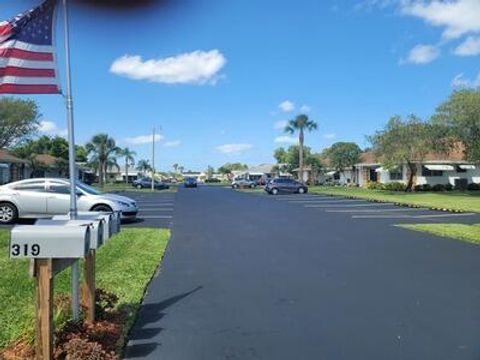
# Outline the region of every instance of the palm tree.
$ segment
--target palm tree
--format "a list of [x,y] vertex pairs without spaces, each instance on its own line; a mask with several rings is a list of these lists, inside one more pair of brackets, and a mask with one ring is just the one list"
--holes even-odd
[[303,114],[299,114],[301,115],[297,115],[295,119],[290,120],[284,130],[286,133],[293,134],[298,131],[299,135],[299,177],[301,182],[304,181],[303,177],[304,161],[303,157],[304,137],[304,132],[306,131],[310,132],[317,129],[318,125],[315,121],[309,119],[307,115]]
[[148,160],[143,160],[142,158],[137,164],[137,165],[136,169],[139,171],[143,173],[145,173],[151,170],[152,168],[150,165]]
[[89,155],[92,155],[90,160],[92,164],[96,164],[98,169],[100,186],[103,186],[106,178],[107,168],[109,165],[117,166],[115,157],[119,155],[120,148],[116,146],[115,140],[107,135],[102,133],[94,136],[93,137],[90,142],[85,145],[85,147]]
[[175,173],[177,173],[178,172],[179,164],[175,163],[172,167],[173,167]]
[[181,174],[183,174],[184,170],[184,166],[180,166],[179,165],[178,170],[180,173]]
[[122,155],[125,159],[125,170],[126,174],[125,179],[126,184],[128,185],[129,179],[128,173],[129,165],[134,165],[134,156],[138,155],[136,153],[136,152],[131,150],[127,147],[120,151],[121,157]]

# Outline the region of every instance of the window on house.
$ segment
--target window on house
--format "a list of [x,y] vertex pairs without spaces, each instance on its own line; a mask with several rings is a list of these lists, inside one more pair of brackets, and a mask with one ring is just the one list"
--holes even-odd
[[443,171],[441,170],[430,170],[428,169],[424,166],[422,166],[422,176],[427,177],[439,177],[443,176]]
[[399,180],[403,180],[403,173],[401,169],[394,169],[396,170],[392,170],[389,172],[390,178],[390,180],[394,180],[398,181]]

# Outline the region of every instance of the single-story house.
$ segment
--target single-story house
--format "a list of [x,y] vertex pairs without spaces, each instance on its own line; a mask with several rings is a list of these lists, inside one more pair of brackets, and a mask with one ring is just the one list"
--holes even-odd
[[0,149],[0,185],[15,181],[18,181],[29,177],[30,173],[28,161],[17,157],[10,152],[4,149]]
[[[422,185],[427,184],[431,185],[444,184],[442,185],[450,184],[454,186],[465,186],[471,183],[480,183],[480,166],[464,160],[463,152],[460,148],[448,154],[444,154],[428,153],[422,161],[414,161],[416,168],[416,173],[414,177],[414,185]],[[368,182],[378,182],[382,183],[399,182],[406,184],[409,178],[410,170],[407,164],[400,164],[396,168],[388,170],[383,167],[381,163],[372,152],[362,153],[361,162],[355,165],[357,184],[364,187]]]

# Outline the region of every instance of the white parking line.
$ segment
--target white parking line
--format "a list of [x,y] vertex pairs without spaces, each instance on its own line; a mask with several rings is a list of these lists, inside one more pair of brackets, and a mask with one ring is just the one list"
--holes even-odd
[[350,209],[344,210],[346,209],[338,210],[331,210],[327,209],[326,212],[335,213],[363,213],[384,212],[398,212],[419,211],[429,211],[428,209],[420,208],[399,208],[387,209],[381,208],[383,209]]
[[365,219],[377,219],[400,218],[409,218],[413,219],[432,218],[458,217],[467,216],[474,216],[478,214],[472,213],[452,213],[450,214],[443,214],[421,215],[353,215],[352,218]]
[[173,208],[156,208],[154,209],[140,209],[139,211],[140,213],[144,212],[148,212],[163,211],[173,211]]
[[165,215],[166,216],[158,215],[150,215],[146,216],[139,216],[140,219],[171,219],[172,217],[173,216],[169,216]]
[[365,202],[367,201],[357,200],[352,200],[342,199],[340,200],[306,200],[302,201],[298,200],[293,201],[289,201],[289,203],[300,204],[312,204],[319,203],[317,204],[334,203],[354,203]]
[[377,207],[388,206],[392,206],[392,204],[384,203],[368,203],[366,204],[352,204],[332,205],[327,205],[329,204],[321,205],[304,205],[305,208],[339,208],[360,207]]

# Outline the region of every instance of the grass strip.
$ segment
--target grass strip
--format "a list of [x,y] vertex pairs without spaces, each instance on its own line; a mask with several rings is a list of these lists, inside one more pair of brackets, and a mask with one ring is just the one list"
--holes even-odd
[[[129,228],[124,229],[110,240],[97,252],[96,271],[97,287],[115,293],[119,298],[118,306],[129,310],[127,326],[132,324],[148,283],[155,272],[162,258],[171,233],[165,229]],[[9,231],[1,229],[0,234],[0,305],[0,349],[23,336],[33,335],[34,315],[34,281],[28,275],[29,262],[25,260],[10,260],[8,256],[8,245]],[[70,287],[70,271],[66,270],[55,278],[55,294],[68,294]]]
[[476,244],[480,244],[480,224],[471,225],[463,224],[401,224],[397,227],[400,227],[416,231],[424,232],[432,234],[443,237],[447,237],[467,242]]
[[362,188],[350,187],[340,187],[316,186],[309,189],[310,193],[324,194],[363,199],[374,201],[390,202],[402,205],[406,205],[420,207],[424,207],[441,210],[451,211],[480,212],[480,192],[471,191],[461,192],[457,191],[445,192],[420,192],[414,193],[394,192],[379,190],[371,190]]

